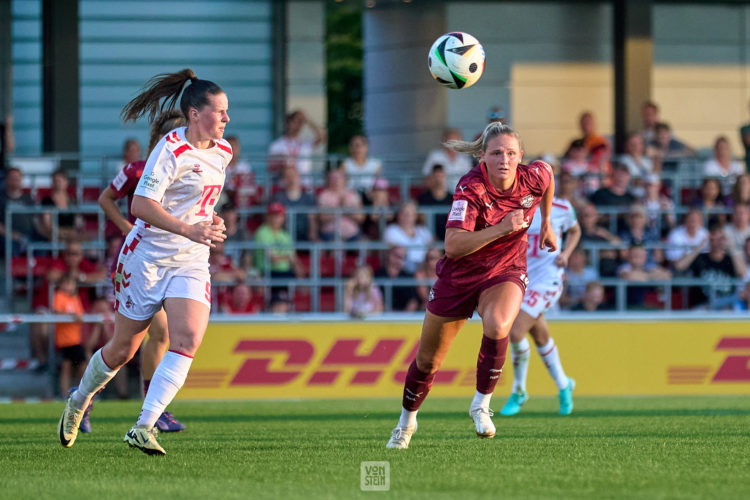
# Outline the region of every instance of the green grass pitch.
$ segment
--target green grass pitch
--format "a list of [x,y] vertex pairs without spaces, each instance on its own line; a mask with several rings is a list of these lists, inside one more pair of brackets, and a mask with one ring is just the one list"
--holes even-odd
[[[532,398],[519,416],[493,418],[499,430],[494,441],[476,438],[467,410],[470,398],[461,399],[428,398],[420,413],[419,428],[408,450],[385,450],[385,444],[398,417],[400,400],[292,401],[270,402],[175,402],[170,409],[188,426],[186,432],[159,436],[168,456],[152,457],[130,448],[121,439],[138,414],[139,402],[97,402],[92,415],[93,434],[81,434],[72,449],[61,448],[55,429],[63,403],[0,404],[0,497],[10,499],[163,498],[426,498],[430,499],[511,498],[679,498],[750,498],[750,397],[727,397],[604,398],[578,397],[572,417],[558,417],[555,398]],[[360,491],[360,462],[387,461],[390,465],[390,492]]]

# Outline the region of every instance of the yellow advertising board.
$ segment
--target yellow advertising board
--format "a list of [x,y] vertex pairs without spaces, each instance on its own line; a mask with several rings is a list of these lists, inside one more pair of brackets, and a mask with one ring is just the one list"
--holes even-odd
[[[179,397],[185,399],[258,399],[400,397],[406,371],[416,351],[421,327],[419,323],[382,322],[270,323],[211,323]],[[551,322],[550,328],[559,350],[566,373],[577,380],[576,395],[745,394],[750,394],[750,322],[686,321],[632,322]],[[433,385],[431,396],[468,396],[474,393],[476,360],[481,338],[481,322],[468,322],[458,335]],[[528,382],[529,392],[535,395],[554,395],[557,390],[538,356],[532,353]],[[496,393],[508,393],[512,379],[512,365],[508,359]]]

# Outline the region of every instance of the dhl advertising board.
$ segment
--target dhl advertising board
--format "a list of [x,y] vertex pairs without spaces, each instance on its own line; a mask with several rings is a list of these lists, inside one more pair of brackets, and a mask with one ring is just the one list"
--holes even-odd
[[[416,352],[421,326],[417,323],[334,322],[328,323],[268,323],[234,324],[211,323],[179,397],[183,399],[247,399],[400,397],[406,372]],[[550,328],[559,350],[566,373],[577,380],[576,395],[713,394],[750,394],[750,322],[685,321],[679,322],[550,322]],[[459,334],[434,382],[431,396],[470,396],[474,392],[476,360],[482,332],[480,322],[468,322]],[[534,395],[554,395],[557,390],[537,355],[532,353],[527,389]],[[496,393],[509,393],[512,378],[512,365],[509,354]]]

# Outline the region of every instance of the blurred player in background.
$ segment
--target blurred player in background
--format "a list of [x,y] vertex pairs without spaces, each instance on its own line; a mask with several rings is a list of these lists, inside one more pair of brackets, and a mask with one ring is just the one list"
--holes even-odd
[[511,396],[501,411],[502,415],[516,415],[528,398],[526,387],[530,346],[525,333],[530,333],[534,340],[538,352],[558,388],[559,394],[559,412],[563,415],[571,414],[573,408],[572,393],[575,387],[575,381],[567,377],[563,370],[556,345],[550,335],[544,314],[558,302],[563,290],[563,277],[570,255],[575,249],[581,237],[581,229],[578,224],[574,209],[569,201],[561,198],[553,198],[550,221],[558,241],[562,241],[562,236],[565,232],[564,249],[551,252],[540,252],[538,243],[541,236],[541,220],[539,212],[535,215],[527,232],[529,243],[527,254],[527,268],[529,283],[519,313],[510,329],[511,352],[514,380]]
[[401,416],[387,444],[387,448],[406,449],[417,426],[416,415],[457,333],[476,309],[482,319],[483,335],[478,357],[476,391],[469,413],[474,422],[477,435],[483,438],[493,438],[496,430],[490,416],[489,402],[505,361],[509,331],[518,312],[528,281],[526,273],[526,257],[527,243],[525,232],[537,206],[541,204],[541,229],[538,243],[540,250],[556,249],[555,235],[550,224],[550,212],[554,191],[554,181],[550,166],[543,162],[535,162],[528,166],[520,164],[523,154],[519,135],[511,128],[500,123],[490,123],[485,129],[481,137],[474,142],[452,141],[446,145],[458,151],[480,157],[481,163],[464,175],[458,183],[448,219],[445,240],[445,255],[437,264],[437,278],[429,297],[418,351],[407,372],[403,395]]
[[[98,201],[103,211],[125,236],[129,234],[136,220],[131,211],[131,206],[136,188],[146,165],[146,161],[136,161],[125,166],[101,194]],[[144,396],[148,392],[148,388],[156,368],[167,351],[169,344],[166,315],[162,309],[153,316],[148,331],[148,339],[144,342],[141,363]],[[187,124],[180,110],[171,110],[159,115],[151,126],[150,133],[149,153],[162,138],[171,131]],[[186,428],[170,412],[164,411],[156,422],[156,427],[162,432],[180,432]],[[91,432],[89,416],[93,404],[89,404],[80,425],[81,432]],[[128,196],[128,218],[124,217],[115,202]],[[110,271],[111,278],[114,282],[118,259],[114,259]]]
[[189,126],[170,131],[152,150],[135,191],[131,209],[137,220],[127,237],[118,260],[115,279],[115,333],[105,346],[94,354],[77,390],[69,396],[58,426],[59,440],[64,447],[71,447],[74,443],[84,411],[90,400],[137,351],[155,314],[164,308],[168,320],[170,348],[156,368],[136,424],[127,432],[124,441],[148,454],[167,454],[156,440],[156,422],[183,384],[207,326],[211,304],[211,287],[208,267],[209,249],[226,238],[224,222],[212,211],[224,185],[226,168],[232,157],[231,145],[222,138],[229,119],[227,95],[216,83],[197,78],[192,70],[186,69],[177,73],[157,75],[148,82],[140,94],[124,107],[122,114],[126,122],[147,114],[152,122],[160,111],[173,109],[178,99],[181,111]]

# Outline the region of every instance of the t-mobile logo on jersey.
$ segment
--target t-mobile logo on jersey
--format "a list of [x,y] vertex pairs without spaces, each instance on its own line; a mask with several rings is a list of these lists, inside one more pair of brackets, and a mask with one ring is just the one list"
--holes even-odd
[[206,209],[207,205],[209,207],[215,205],[218,199],[221,189],[222,185],[205,185],[201,196],[199,202],[195,205],[199,205],[199,211],[194,214],[197,216],[207,216],[209,215]]

